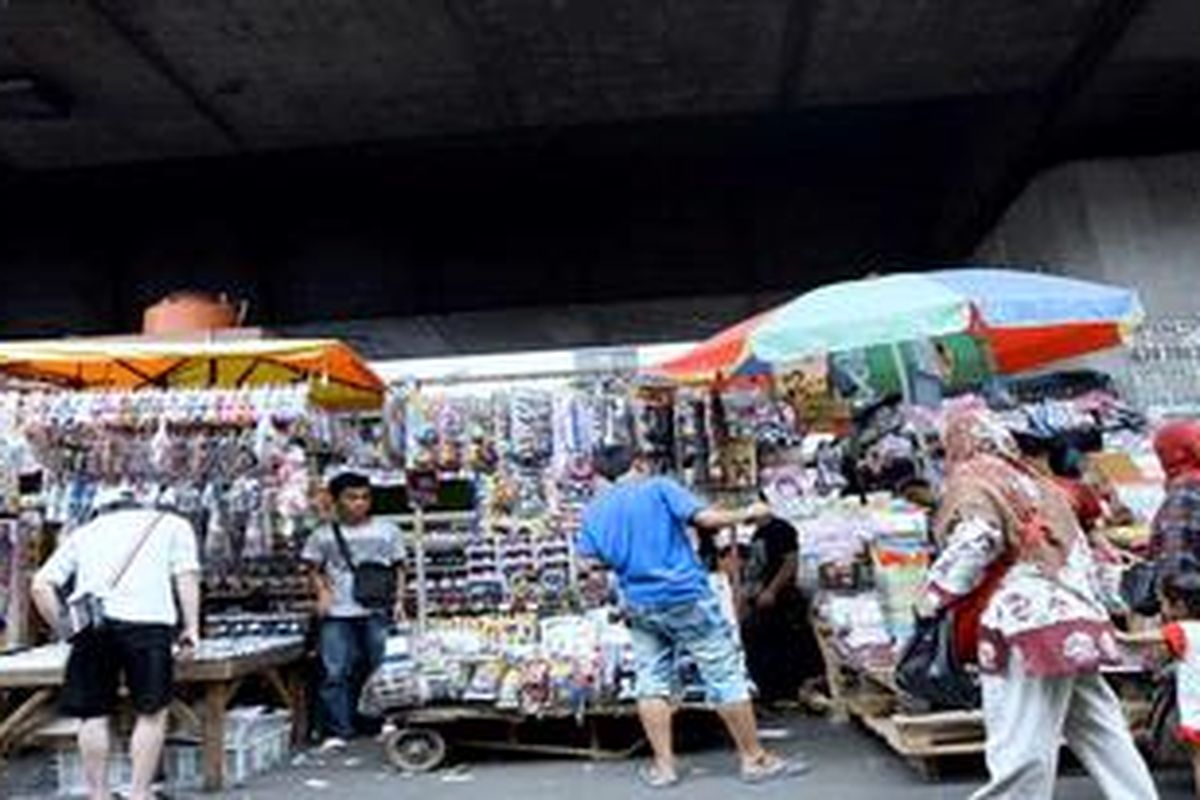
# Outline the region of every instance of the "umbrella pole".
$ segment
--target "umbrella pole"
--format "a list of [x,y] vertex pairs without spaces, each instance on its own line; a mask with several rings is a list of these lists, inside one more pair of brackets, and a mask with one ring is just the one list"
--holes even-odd
[[909,378],[901,349],[900,343],[893,343],[891,347],[893,357],[896,368],[902,396],[902,400],[905,404],[910,402],[912,393]]

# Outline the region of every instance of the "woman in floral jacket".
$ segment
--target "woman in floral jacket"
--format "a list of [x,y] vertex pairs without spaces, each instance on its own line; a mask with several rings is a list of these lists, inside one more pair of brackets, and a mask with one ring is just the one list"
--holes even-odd
[[1110,798],[1147,800],[1158,797],[1150,773],[1136,749],[1116,696],[1099,673],[1101,666],[1120,659],[1107,607],[1119,608],[1116,567],[1096,561],[1066,498],[1057,487],[1022,462],[1015,441],[994,416],[982,408],[952,411],[946,423],[947,484],[935,532],[944,549],[930,572],[923,603],[928,614],[982,591],[990,591],[979,620],[977,659],[981,673],[990,783],[973,798],[1052,798],[1061,740],[1065,740]]

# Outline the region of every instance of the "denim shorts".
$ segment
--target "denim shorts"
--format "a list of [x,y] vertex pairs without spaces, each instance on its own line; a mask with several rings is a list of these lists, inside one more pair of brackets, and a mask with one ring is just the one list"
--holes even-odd
[[695,661],[706,689],[709,701],[720,706],[749,701],[751,694],[743,657],[733,627],[722,612],[719,601],[715,595],[709,594],[695,601],[682,604],[629,608],[633,647],[637,668],[637,693],[640,698],[670,698],[676,687],[676,657],[679,650],[687,651]]

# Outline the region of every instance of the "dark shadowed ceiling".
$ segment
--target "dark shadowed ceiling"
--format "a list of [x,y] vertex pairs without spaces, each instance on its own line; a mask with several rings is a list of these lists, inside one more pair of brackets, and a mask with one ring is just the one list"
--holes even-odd
[[253,300],[257,322],[273,325],[495,309],[785,291],[901,261],[920,263],[963,257],[1037,168],[1068,158],[1194,148],[1200,128],[1200,6],[1195,0],[607,0],[2,0],[0,9],[0,325],[7,336],[128,329],[144,302],[180,285],[224,287]]

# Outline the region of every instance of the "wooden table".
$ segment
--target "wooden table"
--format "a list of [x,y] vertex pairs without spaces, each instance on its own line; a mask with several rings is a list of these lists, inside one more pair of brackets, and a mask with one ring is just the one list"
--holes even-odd
[[[228,706],[243,682],[250,678],[261,678],[291,712],[293,739],[297,744],[307,729],[307,706],[302,663],[305,653],[304,642],[299,636],[240,640],[222,639],[201,641],[194,660],[177,666],[175,681],[178,687],[196,687],[203,693],[204,711],[202,720],[195,720],[190,707],[177,702],[173,707],[201,728],[205,785],[206,791],[222,791],[225,787],[224,762],[225,725]],[[12,709],[1,709],[0,728],[0,757],[4,756],[54,714],[52,701],[62,685],[69,648],[57,643],[0,657],[0,689],[26,694]]]

